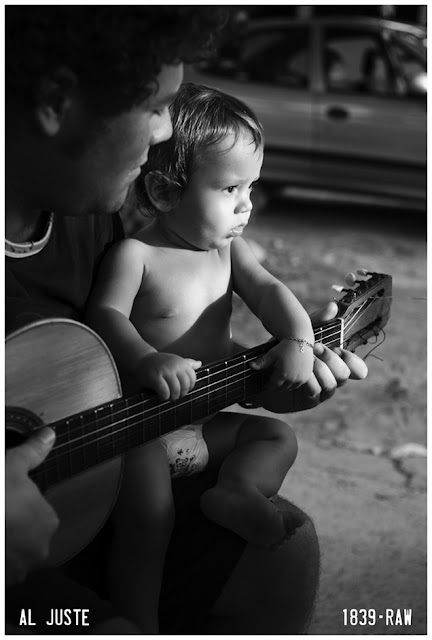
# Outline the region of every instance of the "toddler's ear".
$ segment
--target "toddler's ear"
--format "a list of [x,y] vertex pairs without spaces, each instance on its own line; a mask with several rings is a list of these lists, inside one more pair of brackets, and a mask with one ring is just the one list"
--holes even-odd
[[181,194],[181,187],[170,178],[158,171],[150,171],[145,177],[145,186],[148,197],[154,207],[161,212],[168,212],[174,208],[179,202]]

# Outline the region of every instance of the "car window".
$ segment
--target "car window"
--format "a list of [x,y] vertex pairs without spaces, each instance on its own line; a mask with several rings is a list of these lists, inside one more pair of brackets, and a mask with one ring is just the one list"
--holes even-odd
[[399,72],[403,83],[403,92],[408,94],[417,95],[426,93],[426,60],[421,51],[417,50],[399,38],[392,38],[389,44],[390,51],[392,58],[397,66]]
[[309,30],[305,27],[292,27],[294,28],[273,29],[251,34],[245,40],[240,54],[243,68],[248,72],[251,80],[272,84],[294,87],[306,87],[308,83],[308,48],[309,40],[308,36]]
[[228,75],[240,81],[246,81],[292,87],[304,88],[308,86],[309,78],[309,29],[305,27],[288,28],[255,30],[234,41],[228,42],[221,48],[217,60],[206,64],[206,70],[214,75]]
[[358,93],[381,96],[386,95],[393,95],[397,90],[395,74],[383,41],[379,35],[371,31],[336,27],[326,29],[324,36],[323,73],[328,92]]

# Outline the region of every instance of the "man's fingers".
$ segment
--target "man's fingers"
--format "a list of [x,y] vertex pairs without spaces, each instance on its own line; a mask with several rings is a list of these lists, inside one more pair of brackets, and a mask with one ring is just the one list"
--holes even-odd
[[47,456],[52,448],[55,440],[55,433],[50,427],[45,427],[41,429],[22,444],[9,450],[7,455],[14,458],[14,465],[22,467],[25,471],[29,471],[40,465]]
[[316,358],[314,364],[314,375],[316,379],[318,387],[320,388],[319,396],[321,401],[328,399],[334,394],[338,386],[338,382],[327,364],[318,358]]
[[317,310],[310,314],[310,317],[313,323],[324,322],[333,319],[336,315],[338,311],[338,307],[335,302],[331,301],[321,308]]
[[314,349],[314,353],[316,357],[316,362],[320,361],[326,365],[335,379],[338,385],[339,386],[345,382],[350,377],[351,371],[345,362],[333,351],[319,343],[316,343]]
[[366,364],[362,359],[351,352],[347,350],[338,348],[333,351],[343,360],[350,370],[350,378],[354,380],[361,380],[366,378],[368,374],[368,368]]

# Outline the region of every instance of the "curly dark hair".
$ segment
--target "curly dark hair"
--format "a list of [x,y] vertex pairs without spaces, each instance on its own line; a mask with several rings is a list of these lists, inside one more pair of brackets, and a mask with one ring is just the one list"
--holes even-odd
[[42,77],[62,67],[70,68],[77,76],[80,86],[89,103],[102,115],[116,115],[141,103],[151,94],[156,78],[164,64],[189,63],[206,57],[212,50],[229,14],[227,8],[190,6],[48,5],[10,5],[5,7],[6,61],[6,97],[20,100],[30,106],[36,103]]
[[169,190],[176,193],[180,199],[195,168],[213,153],[217,153],[217,145],[231,134],[234,135],[233,146],[236,142],[240,134],[246,131],[251,137],[256,150],[264,145],[264,132],[262,126],[253,110],[242,101],[215,88],[193,83],[184,83],[170,106],[173,134],[171,138],[150,148],[147,162],[142,168],[141,174],[135,184],[135,191],[141,213],[146,216],[158,215],[147,194],[144,177],[150,172],[163,190]]

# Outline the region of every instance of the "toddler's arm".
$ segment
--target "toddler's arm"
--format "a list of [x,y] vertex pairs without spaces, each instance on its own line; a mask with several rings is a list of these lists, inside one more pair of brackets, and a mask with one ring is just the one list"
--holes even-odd
[[269,383],[270,388],[285,389],[298,388],[310,379],[313,371],[314,357],[313,353],[314,333],[309,315],[291,291],[259,264],[246,242],[239,237],[232,242],[232,264],[234,289],[240,296],[255,315],[260,319],[265,327],[280,342],[264,356],[250,364],[256,369],[272,367],[273,371]]
[[87,311],[87,321],[106,342],[120,370],[133,377],[140,386],[151,389],[157,393],[162,400],[177,399],[183,396],[193,388],[196,379],[195,370],[201,366],[201,362],[195,360],[182,358],[176,354],[160,353],[144,340],[130,320],[130,316],[135,298],[146,275],[145,260],[145,245],[138,240],[128,239],[117,244],[108,253],[101,266],[95,286],[89,300]]

